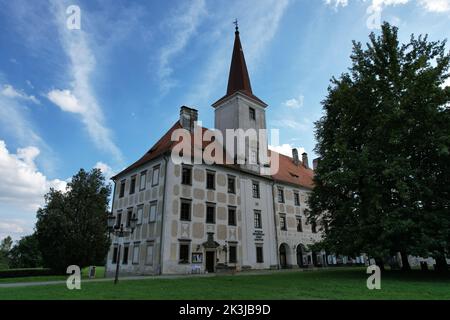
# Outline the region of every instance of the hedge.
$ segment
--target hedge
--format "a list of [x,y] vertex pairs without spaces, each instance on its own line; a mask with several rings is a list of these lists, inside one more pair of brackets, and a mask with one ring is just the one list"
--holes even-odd
[[23,277],[44,276],[57,275],[58,273],[50,269],[46,268],[25,268],[23,269],[14,269],[0,270],[0,278],[8,278]]

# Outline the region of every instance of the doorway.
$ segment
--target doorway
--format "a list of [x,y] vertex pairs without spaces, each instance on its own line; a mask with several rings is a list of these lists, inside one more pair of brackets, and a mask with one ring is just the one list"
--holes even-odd
[[206,271],[209,273],[214,273],[215,271],[215,252],[213,251],[206,251]]

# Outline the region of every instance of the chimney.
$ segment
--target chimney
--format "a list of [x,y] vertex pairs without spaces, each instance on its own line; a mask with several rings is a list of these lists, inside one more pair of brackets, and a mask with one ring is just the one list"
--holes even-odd
[[316,170],[319,162],[320,158],[317,158],[313,160],[313,170]]
[[192,131],[194,127],[194,122],[198,121],[198,112],[196,109],[190,108],[186,106],[182,106],[180,109],[180,123],[183,128]]
[[293,150],[292,148],[292,155],[293,161],[295,165],[299,165],[299,161],[300,163],[299,158],[298,151],[295,147]]
[[307,153],[305,151],[302,155],[302,162],[304,167],[308,169],[309,168],[308,157]]

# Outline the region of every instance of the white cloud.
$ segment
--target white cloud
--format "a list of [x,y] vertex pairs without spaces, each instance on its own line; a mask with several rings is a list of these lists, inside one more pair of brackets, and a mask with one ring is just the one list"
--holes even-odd
[[275,146],[269,145],[269,149],[279,153],[287,156],[292,157],[292,151],[294,148],[298,150],[299,156],[306,151],[305,150],[303,147],[296,147],[290,144],[283,144],[279,146]]
[[188,2],[188,7],[182,7],[166,21],[163,24],[166,30],[167,34],[171,36],[169,43],[161,49],[159,57],[159,79],[161,91],[165,94],[177,83],[172,79],[173,69],[171,65],[171,60],[178,54],[184,50],[192,36],[196,33],[198,27],[203,18],[206,14],[205,0],[195,0]]
[[102,150],[111,154],[119,162],[123,161],[122,153],[113,141],[110,129],[106,126],[102,109],[96,98],[91,85],[91,75],[95,71],[96,63],[96,59],[90,48],[89,43],[90,39],[88,33],[82,30],[70,30],[66,28],[66,16],[65,11],[66,7],[61,1],[53,1],[55,18],[59,27],[59,33],[62,46],[70,61],[69,70],[69,74],[71,78],[71,89],[58,90],[53,90],[48,93],[47,97],[64,111],[79,114],[90,136],[97,147]]
[[450,0],[419,0],[420,3],[427,11],[432,12],[442,13],[443,12],[449,12],[450,10]]
[[[429,12],[441,13],[450,11],[450,0],[418,0],[414,1],[408,0],[359,0],[365,2],[371,2],[370,7],[375,11],[381,12],[385,7],[390,6],[402,5],[413,2],[417,4]],[[325,3],[330,6],[332,6],[337,9],[339,7],[346,7],[350,1],[347,0],[325,0]]]
[[23,236],[27,234],[31,234],[33,229],[32,222],[22,219],[2,219],[0,222],[0,240],[8,236],[12,237],[13,241],[18,240]]
[[340,6],[344,7],[348,5],[348,0],[325,0],[325,3],[328,5],[335,6],[333,7],[338,8]]
[[44,203],[44,194],[52,187],[58,190],[64,190],[67,182],[57,179],[49,180],[45,175],[38,170],[35,161],[41,150],[31,145],[25,148],[19,148],[15,154],[9,152],[4,141],[0,139],[0,177],[2,177],[2,182],[0,185],[0,203],[4,204],[8,203],[27,210],[35,210]]
[[304,132],[310,130],[311,124],[309,120],[304,118],[302,122],[288,118],[282,118],[284,119],[280,119],[272,121],[271,122],[271,126],[275,128],[285,128],[292,129],[298,131]]
[[3,96],[14,99],[21,99],[33,102],[33,103],[38,104],[40,103],[38,99],[37,99],[32,95],[28,95],[22,91],[15,89],[12,85],[6,84],[5,84],[0,92]]
[[304,102],[304,97],[305,96],[301,95],[297,98],[293,98],[286,101],[282,104],[285,106],[292,109],[298,109],[303,106]]
[[94,168],[100,169],[101,173],[102,172],[106,179],[107,184],[108,182],[108,181],[114,174],[114,172],[112,168],[107,164],[100,161],[95,164]]

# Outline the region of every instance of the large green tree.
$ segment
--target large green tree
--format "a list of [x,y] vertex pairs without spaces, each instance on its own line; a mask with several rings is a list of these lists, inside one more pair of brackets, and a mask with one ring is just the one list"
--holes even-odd
[[60,272],[64,272],[69,265],[76,265],[83,267],[90,265],[103,264],[109,245],[109,240],[107,230],[107,215],[110,191],[110,186],[105,183],[105,179],[98,168],[88,172],[82,169],[68,183],[65,193],[53,189],[45,196],[46,202],[45,206],[37,211],[36,234],[44,265]]
[[[450,131],[449,111],[450,87],[443,87],[448,76],[450,54],[445,52],[445,41],[430,42],[427,37],[411,37],[408,43],[399,45],[397,28],[384,23],[379,37],[372,33],[365,49],[361,43],[354,42],[351,69],[338,78],[333,78],[323,105],[325,114],[316,124],[317,152],[321,158],[315,176],[315,188],[310,199],[310,220],[321,220],[325,234],[324,246],[335,252],[352,255],[361,252],[366,252],[379,260],[400,251],[405,259],[407,254],[430,255],[438,259],[438,265],[442,265],[450,243],[449,169]],[[404,266],[409,266],[404,258]]]
[[42,267],[42,257],[41,253],[39,249],[39,245],[38,240],[35,233],[31,235],[25,236],[20,239],[12,248],[9,252],[9,262],[10,268],[33,268]]
[[10,236],[6,236],[0,243],[0,269],[4,269],[8,268],[9,264],[9,259],[8,255],[13,243],[12,239]]

